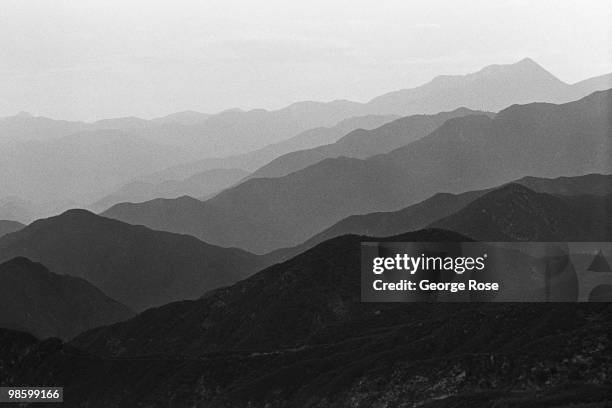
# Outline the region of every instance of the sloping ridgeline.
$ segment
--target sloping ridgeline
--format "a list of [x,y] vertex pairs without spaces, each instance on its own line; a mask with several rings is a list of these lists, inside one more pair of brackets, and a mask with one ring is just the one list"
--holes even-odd
[[[396,304],[360,303],[359,298],[359,243],[372,237],[344,236],[329,240],[286,262],[271,267],[231,287],[212,291],[199,300],[178,302],[147,311],[130,320],[84,333],[68,345],[52,340],[40,343],[24,334],[2,330],[0,381],[11,383],[64,384],[67,406],[113,407],[126,406],[271,407],[369,407],[379,403],[389,407],[420,405],[430,407],[489,407],[494,402],[504,407],[543,406],[570,407],[574,401],[601,403],[611,398],[612,308],[606,304]],[[441,230],[425,230],[390,238],[397,241],[465,241],[467,237]]]

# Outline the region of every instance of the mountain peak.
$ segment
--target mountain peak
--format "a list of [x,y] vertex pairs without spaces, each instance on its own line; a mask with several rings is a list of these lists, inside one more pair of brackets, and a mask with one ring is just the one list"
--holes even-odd
[[531,58],[529,57],[526,57],[511,65],[529,65],[539,67],[541,68],[541,66],[535,61]]
[[508,73],[531,74],[529,75],[537,74],[544,75],[557,79],[556,77],[531,58],[526,57],[517,62],[509,64],[494,64],[485,67],[475,74],[482,73],[502,73],[506,74]]
[[88,217],[95,216],[97,215],[92,212],[84,209],[77,208],[73,208],[75,209],[71,209],[67,210],[61,214],[61,216],[66,217]]
[[532,59],[530,58],[525,58],[517,62],[508,64],[494,64],[486,66],[477,71],[463,75],[438,75],[428,84],[440,87],[454,86],[458,83],[477,83],[483,80],[508,81],[524,81],[557,85],[564,83]]

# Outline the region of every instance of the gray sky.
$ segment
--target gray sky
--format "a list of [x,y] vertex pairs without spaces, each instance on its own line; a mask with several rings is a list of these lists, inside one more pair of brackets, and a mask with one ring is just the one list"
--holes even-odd
[[240,0],[163,1],[98,0],[48,1],[0,0],[0,117],[22,110],[55,118],[88,120],[127,115],[154,117],[186,109],[213,112],[228,108],[278,108],[295,101],[345,99],[363,101],[392,90],[420,85],[436,75],[472,72],[490,63],[508,63],[530,56],[564,81],[571,82],[612,71],[612,2],[608,0],[489,0],[485,1],[335,0]]

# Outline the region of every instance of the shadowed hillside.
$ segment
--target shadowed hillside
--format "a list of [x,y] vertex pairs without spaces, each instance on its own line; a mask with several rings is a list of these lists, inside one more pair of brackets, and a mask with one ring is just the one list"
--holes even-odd
[[[610,307],[606,304],[385,304],[360,302],[359,243],[372,237],[345,236],[330,240],[289,261],[271,267],[238,284],[206,294],[199,300],[178,302],[144,312],[134,319],[84,333],[67,346],[55,341],[39,343],[23,334],[3,330],[0,352],[0,381],[44,384],[63,383],[68,404],[98,406],[143,404],[218,407],[268,407],[272,406],[367,407],[383,400],[389,406],[420,405],[434,408],[452,406],[487,407],[494,403],[516,408],[538,396],[531,406],[569,407],[575,401],[605,404],[612,388],[609,378],[611,347]],[[426,230],[390,238],[396,241],[462,241],[468,238],[442,230]],[[108,393],[93,396],[92,389],[112,389],[124,396],[118,405]]]
[[7,260],[17,256],[23,256],[42,263],[54,272],[84,278],[113,298],[136,310],[166,303],[174,300],[195,298],[205,291],[235,282],[256,271],[261,265],[259,258],[243,250],[222,248],[207,244],[189,236],[156,231],[140,226],[133,226],[98,216],[83,210],[71,210],[59,216],[36,221],[20,231],[0,238],[0,260]]
[[455,231],[482,241],[496,242],[519,241],[552,242],[575,241],[612,241],[612,195],[600,196],[575,196],[557,197],[544,193],[537,193],[519,184],[512,183],[485,194],[455,213],[431,224],[431,226]]
[[55,274],[46,269],[42,264],[32,262],[25,258],[15,258],[0,265],[0,326],[25,330],[41,338],[56,337],[68,339],[85,330],[127,319],[135,315],[130,309],[108,297],[98,289],[83,279]]
[[[421,202],[398,211],[349,216],[299,245],[295,247],[279,249],[266,255],[267,259],[284,260],[296,255],[328,239],[347,234],[378,236],[390,236],[424,228],[441,219],[452,215],[488,192],[498,190],[498,188],[466,192],[459,194],[439,193]],[[606,235],[599,227],[607,225],[608,216],[604,213],[612,191],[612,175],[591,174],[586,176],[550,178],[526,177],[512,182],[526,187],[535,192],[564,196],[592,196],[582,198],[577,197],[567,198],[572,201],[584,201],[585,205],[589,202],[598,208],[597,214],[585,214],[584,210],[575,205],[572,209],[579,210],[582,217],[590,217],[593,223],[598,216],[602,217],[593,231],[600,238]],[[571,234],[573,240],[583,239],[585,230],[590,227],[575,225],[580,221],[570,218],[575,229],[583,232]],[[545,228],[541,232],[541,236],[551,238],[555,232]],[[505,199],[499,192],[494,192],[495,196]],[[503,205],[490,211],[504,210]],[[563,205],[563,199],[556,202]],[[561,224],[567,221],[556,220]],[[536,197],[546,197],[546,195],[540,195]],[[524,228],[529,228],[523,223]]]

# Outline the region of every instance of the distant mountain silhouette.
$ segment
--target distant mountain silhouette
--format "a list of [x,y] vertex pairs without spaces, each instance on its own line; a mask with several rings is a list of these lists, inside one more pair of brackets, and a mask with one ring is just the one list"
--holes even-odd
[[189,236],[156,231],[140,226],[133,226],[98,216],[83,210],[71,210],[59,216],[37,221],[17,232],[0,238],[0,261],[22,256],[44,264],[57,273],[83,278],[95,285],[111,297],[132,308],[138,310],[176,300],[196,297],[207,290],[232,283],[249,275],[262,266],[259,258],[242,250],[221,248],[207,244]]
[[[309,239],[303,243],[294,247],[280,249],[266,255],[270,259],[276,261],[285,260],[309,249],[322,242],[335,237],[348,234],[379,236],[387,236],[396,235],[424,228],[443,218],[450,216],[487,193],[504,187],[473,191],[459,194],[438,193],[423,201],[397,211],[383,212],[349,216]],[[526,177],[512,182],[527,187],[536,192],[565,196],[604,196],[609,197],[612,193],[612,175],[589,174],[584,176],[551,178]],[[573,238],[568,235],[567,239],[579,239],[574,233]],[[515,210],[510,206],[505,210]],[[551,234],[549,230],[543,233]],[[605,218],[601,221],[605,225]]]
[[589,94],[597,90],[603,90],[612,88],[612,73],[603,75],[583,80],[572,85],[572,90],[574,93],[574,99],[577,99]]
[[0,118],[0,145],[7,142],[43,141],[60,138],[75,133],[87,130],[90,126],[84,122],[77,122],[51,119],[43,117],[36,117],[26,112],[21,112],[14,116]]
[[448,120],[430,135],[386,154],[374,156],[364,160],[344,158],[328,159],[284,177],[272,179],[253,179],[225,191],[202,204],[173,200],[118,205],[106,211],[103,215],[134,224],[142,224],[156,229],[191,234],[212,243],[224,246],[236,246],[258,252],[266,252],[283,247],[296,245],[349,215],[396,210],[421,201],[440,191],[456,193],[493,187],[527,176],[552,177],[612,172],[612,155],[610,149],[610,133],[612,118],[612,90],[595,93],[578,101],[560,105],[548,104],[514,105],[500,112],[492,119],[484,115],[472,115]]
[[85,330],[127,319],[135,315],[130,309],[108,297],[98,289],[83,279],[53,274],[41,264],[32,262],[25,258],[15,258],[0,265],[0,326],[23,329],[42,338],[54,336],[68,339]]
[[156,184],[138,181],[127,184],[118,191],[99,200],[88,207],[93,211],[99,212],[107,209],[116,204],[124,202],[142,202],[157,198],[176,198],[182,196],[189,196],[197,198],[208,197],[236,183],[246,177],[249,173],[243,170],[237,169],[215,169],[199,173],[183,180],[170,180]]
[[95,130],[121,130],[125,131],[143,129],[150,127],[150,121],[136,117],[131,116],[129,117],[124,117],[105,119],[99,120],[91,124],[91,127]]
[[525,58],[517,63],[487,66],[477,72],[465,75],[449,75],[439,76],[419,87],[391,92],[375,98],[365,104],[342,100],[337,100],[325,103],[308,101],[298,102],[278,110],[255,109],[250,111],[228,110],[212,115],[187,111],[149,120],[134,117],[106,119],[90,123],[62,121],[22,114],[0,119],[0,141],[51,140],[79,132],[98,130],[122,130],[154,142],[186,147],[208,157],[225,156],[243,153],[285,140],[300,133],[316,127],[329,127],[344,119],[366,115],[397,115],[432,114],[456,109],[463,106],[474,110],[497,111],[513,104],[536,102],[562,103],[581,98],[592,92],[612,88],[612,74],[586,79],[572,85],[562,82],[531,59]]
[[362,159],[378,154],[386,153],[426,136],[449,119],[474,114],[486,114],[485,112],[475,111],[464,108],[460,108],[450,112],[445,112],[433,115],[413,115],[396,120],[369,131],[362,129],[354,130],[334,143],[306,150],[295,151],[281,156],[259,169],[248,177],[252,178],[281,177],[319,162],[326,158],[334,158],[342,156]]
[[581,98],[595,91],[608,89],[612,87],[611,75],[594,78],[570,85],[561,81],[530,58],[526,58],[516,63],[504,65],[490,65],[477,72],[464,75],[445,75],[436,77],[432,81],[417,88],[396,91],[372,99],[367,105],[374,112],[384,112],[406,115],[419,113],[424,114],[450,110],[460,106],[478,110],[497,111],[513,104],[524,104],[534,102],[564,103]]
[[345,119],[368,114],[359,103],[339,100],[327,103],[306,101],[296,103],[275,111],[255,109],[249,111],[235,110],[228,110],[212,115],[203,114],[196,112],[182,112],[150,120],[134,117],[112,118],[99,120],[91,123],[56,120],[22,113],[17,115],[0,119],[0,145],[7,142],[52,141],[78,133],[100,131],[121,131],[153,143],[181,147],[193,152],[199,156],[217,157],[244,153],[288,139],[310,129],[320,127],[330,127]]
[[574,241],[610,241],[612,237],[612,195],[603,196],[573,196],[561,197],[535,192],[519,184],[511,183],[481,196],[456,213],[432,223],[431,227],[441,228],[458,232],[479,240],[492,242],[525,241],[559,242]]
[[16,196],[8,196],[6,197],[0,197],[0,219],[13,221],[17,221],[23,223],[28,223],[33,220],[34,220],[38,210],[35,208],[34,204]]
[[[159,195],[154,193],[142,196],[132,189],[143,185],[125,186],[129,182],[148,182],[154,184],[185,179],[208,170],[249,168],[253,170],[280,154],[333,141],[357,127],[375,127],[396,116],[369,116],[347,120],[331,128],[313,129],[276,145],[266,147],[260,151],[225,159],[212,159],[192,163],[193,158],[204,155],[192,146],[208,139],[203,136],[200,128],[205,121],[192,125],[185,125],[172,120],[151,123],[138,118],[121,118],[98,121],[91,124],[55,121],[48,119],[20,115],[0,121],[0,133],[4,123],[8,135],[13,135],[14,141],[6,144],[0,143],[0,151],[5,159],[0,164],[0,171],[7,175],[0,183],[3,194],[20,196],[30,203],[29,207],[4,209],[0,205],[0,217],[25,222],[38,218],[56,214],[70,208],[85,206],[103,199],[106,207],[94,206],[95,210],[101,211],[118,202],[185,195],[181,187],[166,186],[172,191],[166,194],[163,186]],[[131,190],[114,200],[105,197],[124,187]],[[17,135],[22,128],[28,132],[41,132],[33,136],[23,135],[22,141]],[[208,196],[219,190],[212,188],[198,193],[197,197]],[[49,137],[45,137],[45,125],[37,124],[51,122]],[[221,144],[232,143],[229,139],[217,141]],[[32,129],[23,121],[33,121]],[[205,155],[211,155],[213,150],[205,150]],[[177,163],[187,163],[177,168]],[[166,171],[159,170],[171,167]]]
[[[132,117],[104,119],[93,123],[60,121],[24,114],[0,119],[0,153],[10,160],[0,163],[0,172],[10,175],[0,185],[4,195],[17,195],[35,203],[38,208],[41,201],[70,202],[69,206],[59,206],[60,210],[92,203],[133,181],[154,173],[170,174],[180,172],[180,168],[162,171],[189,162],[178,177],[147,178],[140,180],[156,183],[174,179],[184,179],[202,171],[218,168],[238,168],[251,171],[292,150],[264,150],[238,165],[241,160],[233,157],[285,141],[311,129],[334,126],[344,119],[367,115],[393,115],[432,114],[464,107],[486,111],[496,111],[512,104],[542,101],[563,102],[578,98],[609,85],[607,76],[592,78],[573,85],[568,85],[557,79],[533,61],[527,59],[514,64],[489,66],[474,74],[439,77],[425,85],[384,95],[364,104],[340,100],[329,102],[299,102],[277,110],[229,110],[212,115],[184,112],[170,117],[148,120]],[[56,213],[57,206],[45,206],[42,210],[43,216]],[[203,157],[216,158],[229,156],[233,159],[199,161]],[[296,147],[300,149],[313,148],[317,144]],[[105,141],[117,150],[111,152]],[[160,145],[165,153],[160,155]],[[87,161],[90,167],[82,167]]]
[[419,87],[395,91],[379,96],[364,104],[350,101],[340,100],[325,103],[308,101],[298,102],[277,110],[269,111],[262,109],[246,111],[235,109],[226,110],[213,115],[191,111],[186,111],[148,120],[133,117],[105,119],[90,123],[55,120],[23,113],[10,117],[0,118],[0,141],[49,140],[84,131],[116,129],[133,132],[152,141],[197,148],[202,155],[208,151],[210,156],[224,156],[246,152],[287,139],[309,129],[323,126],[327,128],[344,119],[366,115],[397,115],[432,114],[456,109],[463,106],[474,110],[497,111],[513,104],[536,102],[562,103],[581,98],[596,91],[612,88],[612,74],[589,78],[572,85],[561,82],[529,57],[515,63],[487,66],[479,71],[465,75],[442,75]]
[[207,120],[212,114],[203,113],[195,111],[183,111],[152,119],[151,122],[162,124],[170,124],[174,123],[184,125],[196,125],[201,123]]
[[132,134],[150,141],[183,147],[200,157],[223,157],[247,153],[288,139],[310,129],[321,127],[330,127],[344,119],[368,114],[359,103],[344,101],[335,101],[327,103],[307,101],[295,103],[284,108],[272,111],[257,109],[247,111],[235,110],[225,111],[208,117],[203,121],[187,125],[180,123],[163,123],[132,130]]
[[[338,112],[338,106],[344,106],[346,116],[333,116],[336,121],[353,116],[379,114],[377,115],[402,115],[435,114],[439,112],[452,111],[461,107],[484,111],[498,111],[514,104],[523,104],[533,102],[563,103],[582,98],[594,92],[612,88],[612,74],[587,79],[570,86],[555,77],[531,59],[527,58],[513,64],[488,66],[477,72],[468,75],[440,76],[428,83],[416,88],[392,92],[378,97],[365,104],[359,104],[352,102],[334,102],[327,104],[308,102],[295,104],[278,111],[231,111],[212,116],[211,121],[219,124],[220,128],[212,132],[216,138],[220,129],[225,133],[228,128],[237,131],[241,126],[241,121],[264,119],[274,121],[284,121],[285,116],[294,115],[291,120],[296,120],[298,111],[303,117],[309,116],[308,107],[317,112],[322,112],[326,110]],[[187,167],[177,176],[170,173],[155,181],[187,177],[198,172],[214,168],[242,168],[249,171],[253,171],[279,156],[290,152],[314,147],[335,142],[322,140],[321,143],[281,150],[273,154],[263,154],[268,151],[264,149],[257,154],[244,156],[242,162],[248,164],[249,168],[239,166],[241,159],[228,158],[228,163],[214,159],[195,162]],[[224,125],[222,129],[220,125],[230,118],[238,122],[231,125]],[[316,152],[311,152],[311,157],[301,158],[309,163],[316,157]],[[247,133],[251,127],[259,129],[261,124],[244,125]],[[317,125],[313,123],[313,127],[330,125],[321,123]],[[209,130],[202,130],[199,134],[208,134]],[[231,140],[233,135],[226,135],[226,140]],[[287,130],[285,138],[292,133]],[[173,131],[166,129],[166,134]],[[175,171],[181,171],[179,166]]]
[[116,186],[157,169],[169,166],[183,161],[192,156],[181,149],[154,143],[118,130],[100,130],[73,134],[54,140],[7,144],[0,147],[3,159],[0,163],[0,172],[5,176],[0,179],[0,191],[7,195],[16,195],[34,203],[38,207],[47,202],[72,200],[77,203],[89,203],[99,198],[102,194],[114,190]]
[[5,220],[0,220],[0,237],[1,237],[5,235],[19,230],[25,227],[25,225],[21,223],[15,221]]
[[287,153],[333,143],[348,133],[356,129],[372,129],[399,118],[395,115],[369,115],[345,119],[330,127],[319,127],[307,130],[286,140],[272,144],[248,153],[219,158],[210,158],[182,164],[145,176],[142,180],[155,183],[163,182],[167,180],[183,179],[195,174],[217,168],[226,168],[243,169],[250,172],[255,170],[278,157]]

